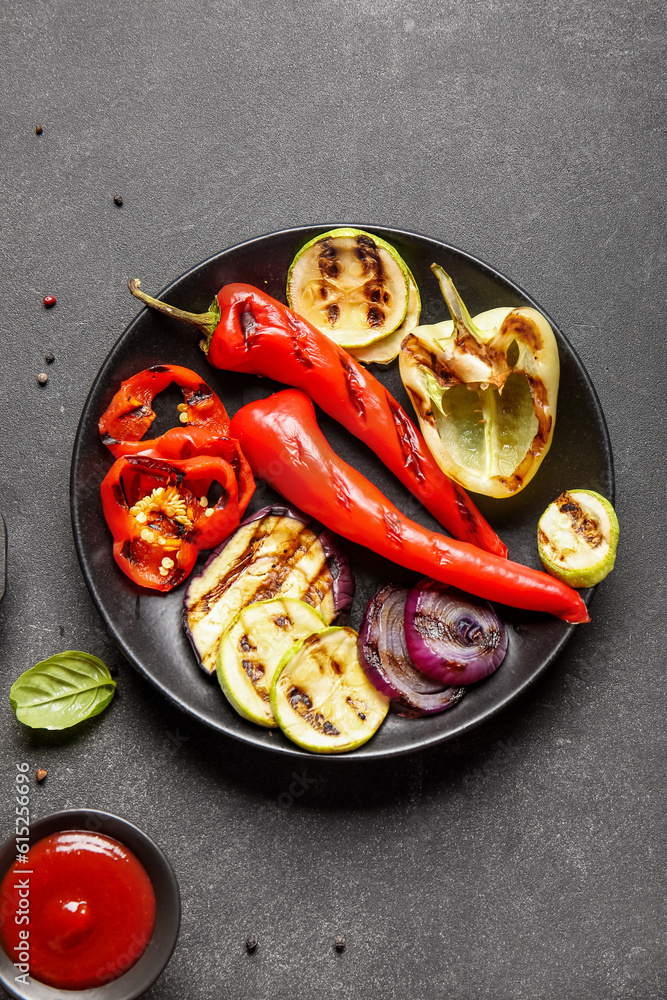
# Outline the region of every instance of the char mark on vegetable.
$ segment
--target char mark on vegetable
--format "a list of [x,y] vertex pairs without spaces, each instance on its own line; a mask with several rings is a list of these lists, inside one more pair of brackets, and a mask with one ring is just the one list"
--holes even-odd
[[305,603],[310,605],[316,608],[320,606],[331,589],[333,580],[333,575],[331,571],[337,567],[330,567],[325,563],[317,577],[311,581],[309,586],[300,599]]
[[412,471],[419,482],[424,482],[425,474],[419,457],[420,443],[414,426],[406,413],[389,392],[385,390],[387,402],[394,422],[399,443],[406,467]]
[[355,255],[360,262],[364,274],[370,274],[380,282],[384,281],[385,275],[379,251],[374,241],[369,237],[365,235],[360,235],[356,239]]
[[588,516],[583,508],[566,490],[555,501],[559,511],[569,518],[573,531],[580,536],[589,547],[596,548],[602,544],[604,537],[597,522]]
[[169,371],[169,367],[162,365],[151,366],[148,370],[149,372],[157,374],[161,374],[165,373]]
[[101,440],[104,445],[108,447],[119,443],[118,440],[111,435],[107,432],[102,435]]
[[333,303],[328,306],[326,311],[329,322],[332,326],[338,321],[340,313],[340,309],[338,305]]
[[355,713],[361,721],[366,721],[366,715],[361,709],[355,702],[351,696],[346,696],[346,702]]
[[243,659],[242,664],[244,671],[253,685],[253,687],[256,687],[257,683],[263,679],[265,675],[265,665],[259,661]]
[[340,735],[339,730],[331,723],[325,719],[324,715],[320,712],[313,711],[313,703],[306,691],[293,684],[287,693],[287,699],[295,713],[315,730],[328,736],[336,736]]
[[390,510],[384,507],[383,512],[383,519],[387,536],[390,542],[399,546],[403,546],[403,538],[401,528],[401,521],[400,517],[396,511]]
[[325,239],[319,244],[320,248],[318,256],[318,267],[322,276],[334,279],[338,277],[340,268],[336,258],[336,250],[330,239]]
[[185,398],[189,404],[195,406],[207,401],[213,396],[213,392],[206,383],[201,382],[197,390],[190,393],[185,393]]
[[314,365],[313,361],[308,350],[310,337],[310,330],[298,317],[287,310],[284,315],[288,325],[292,343],[292,350],[295,356],[302,367],[307,370],[313,369]]
[[355,364],[349,356],[343,351],[339,349],[339,360],[344,373],[346,386],[349,398],[357,414],[362,421],[366,422],[366,409],[364,401],[364,389],[359,378],[359,374]]

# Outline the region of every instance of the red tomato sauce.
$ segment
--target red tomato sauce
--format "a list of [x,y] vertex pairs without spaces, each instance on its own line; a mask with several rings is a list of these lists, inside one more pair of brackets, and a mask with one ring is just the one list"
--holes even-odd
[[69,831],[50,835],[31,846],[25,863],[15,862],[4,878],[0,890],[0,938],[5,951],[17,966],[17,976],[21,965],[28,964],[31,977],[53,987],[74,990],[91,988],[117,978],[135,964],[147,947],[154,927],[156,905],[153,887],[145,870],[134,854],[114,839],[95,832]]

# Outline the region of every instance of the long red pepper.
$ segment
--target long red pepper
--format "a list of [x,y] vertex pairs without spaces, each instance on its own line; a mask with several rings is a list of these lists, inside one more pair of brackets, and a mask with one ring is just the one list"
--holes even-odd
[[256,476],[268,483],[284,497],[337,533],[374,551],[400,565],[480,597],[525,609],[550,613],[569,622],[578,623],[590,620],[586,607],[578,593],[545,573],[522,566],[463,542],[449,539],[428,530],[408,519],[373,485],[335,454],[317,425],[312,402],[302,391],[286,390],[241,408],[232,419],[231,432],[237,439]]
[[508,549],[485,520],[462,488],[445,476],[431,455],[421,435],[405,411],[381,383],[343,349],[287,307],[253,286],[242,284],[230,284],[221,288],[208,313],[192,314],[167,305],[141,292],[137,280],[129,282],[130,290],[145,303],[169,315],[197,326],[205,334],[201,345],[212,365],[221,369],[265,376],[305,391],[323,410],[371,448],[384,463],[453,536],[503,557]]

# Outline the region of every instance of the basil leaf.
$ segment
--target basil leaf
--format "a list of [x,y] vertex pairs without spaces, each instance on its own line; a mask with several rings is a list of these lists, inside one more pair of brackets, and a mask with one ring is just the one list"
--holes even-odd
[[10,688],[10,703],[19,721],[32,728],[59,730],[71,727],[102,712],[108,705],[114,696],[116,685],[104,663],[93,655],[78,651],[65,651],[40,662],[22,674]]

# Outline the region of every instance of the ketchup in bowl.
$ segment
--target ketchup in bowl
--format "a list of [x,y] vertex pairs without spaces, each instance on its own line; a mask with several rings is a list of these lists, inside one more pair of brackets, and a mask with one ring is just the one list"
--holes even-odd
[[45,837],[31,846],[25,863],[15,862],[4,877],[0,890],[0,938],[5,951],[15,963],[26,957],[31,977],[55,988],[77,990],[99,986],[119,977],[135,964],[147,947],[155,925],[156,906],[153,886],[143,866],[131,851],[113,838],[96,832],[64,831]]

